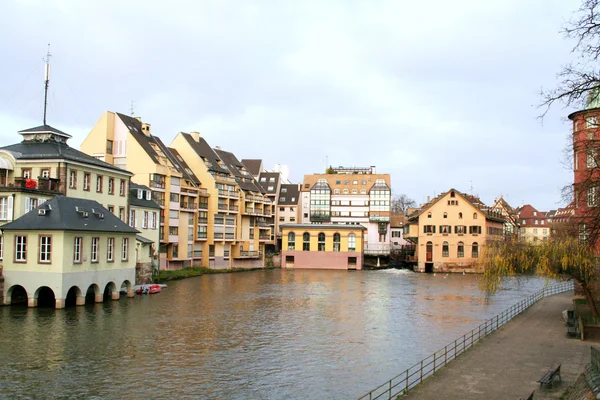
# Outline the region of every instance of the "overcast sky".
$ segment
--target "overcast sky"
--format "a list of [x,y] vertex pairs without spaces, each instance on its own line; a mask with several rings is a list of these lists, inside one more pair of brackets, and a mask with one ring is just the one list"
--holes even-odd
[[572,173],[563,163],[571,126],[564,119],[571,110],[556,107],[540,122],[540,88],[553,88],[559,68],[573,57],[560,29],[579,6],[578,0],[562,0],[298,1],[101,1],[26,0],[3,2],[0,14],[0,146],[21,141],[17,131],[42,124],[44,59],[48,42],[52,52],[48,123],[73,135],[70,145],[77,147],[105,110],[129,114],[132,100],[135,114],[152,125],[153,133],[169,144],[178,131],[200,131],[210,144],[234,152],[238,158],[262,158],[268,169],[279,163],[289,165],[291,180],[300,182],[304,174],[322,172],[326,166],[377,166],[378,172],[391,174],[394,192],[407,194],[418,202],[450,188],[477,194],[489,205],[501,194],[515,207],[526,202],[543,211],[561,206],[561,188],[572,181]]

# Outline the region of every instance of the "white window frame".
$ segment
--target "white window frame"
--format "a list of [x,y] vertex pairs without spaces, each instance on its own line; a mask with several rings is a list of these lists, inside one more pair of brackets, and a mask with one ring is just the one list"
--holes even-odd
[[39,243],[39,256],[38,261],[41,263],[50,263],[51,261],[52,240],[52,236],[44,235],[40,236]]
[[107,237],[107,261],[114,261],[114,239],[113,237],[109,237],[108,239]]
[[15,261],[20,262],[26,262],[27,260],[27,235],[22,236],[22,235],[18,236],[15,236]]
[[96,263],[94,262],[98,262],[99,239],[99,237],[93,237],[92,239],[90,261]]
[[74,245],[73,262],[76,263],[81,263],[82,261],[82,256],[81,258],[82,250],[83,238],[81,237],[75,237],[74,240]]
[[129,238],[122,238],[121,261],[126,261],[128,260],[129,242]]

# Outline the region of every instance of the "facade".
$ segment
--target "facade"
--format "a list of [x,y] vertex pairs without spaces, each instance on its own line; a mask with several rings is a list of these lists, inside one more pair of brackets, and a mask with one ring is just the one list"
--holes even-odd
[[573,217],[575,210],[575,206],[573,201],[570,204],[563,208],[559,208],[553,213],[549,219],[551,226],[551,236],[558,235],[562,233],[578,233],[570,231],[573,229],[572,222]]
[[[271,216],[266,218],[267,221],[271,229],[271,240],[267,246],[267,250],[275,251],[280,248],[280,241],[281,237],[279,233],[278,214],[277,204],[279,199],[279,193],[282,182],[280,172],[268,172],[263,170],[259,174],[257,178],[258,183],[264,192],[264,196],[270,200],[271,204]],[[244,164],[249,162],[252,167],[251,160],[246,160]]]
[[135,249],[136,271],[136,284],[146,284],[151,282],[152,272],[158,269],[158,258],[160,242],[159,228],[161,207],[152,199],[152,192],[149,187],[132,183],[130,186],[129,197],[129,225],[140,232],[136,237]]
[[550,238],[551,230],[551,225],[545,212],[541,212],[528,204],[517,208],[519,229],[519,240],[530,242],[546,241]]
[[399,250],[410,243],[404,238],[404,227],[406,223],[407,219],[405,215],[392,215],[390,224],[391,230],[390,244],[392,250]]
[[389,174],[376,174],[375,167],[365,168],[348,168],[340,167],[331,169],[331,174],[321,174],[305,175],[301,191],[301,223],[336,224],[362,225],[366,228],[365,247],[365,255],[390,255],[390,247],[389,240],[391,236],[390,221],[391,187]]
[[152,192],[152,198],[160,207],[159,231],[160,243],[160,269],[179,269],[192,266],[208,266],[208,247],[205,224],[200,223],[207,219],[208,192],[200,187],[200,181],[176,150],[169,148],[156,136],[152,135],[150,124],[142,122],[141,118],[134,118],[122,114],[106,111],[83,142],[81,148],[85,153],[133,173],[132,181],[137,184],[148,186]]
[[499,212],[503,216],[505,220],[504,227],[504,236],[509,237],[517,237],[519,233],[519,221],[518,214],[513,207],[511,207],[505,199],[501,195],[500,198],[496,199],[492,207],[492,211]]
[[300,206],[299,208],[301,194],[300,190],[301,184],[280,184],[279,194],[277,200],[275,228],[277,233],[278,248],[282,249],[282,235],[281,226],[284,224],[297,224],[300,220]]
[[420,272],[480,272],[477,265],[477,260],[484,249],[487,241],[502,239],[504,230],[504,219],[501,214],[488,208],[476,197],[464,194],[454,189],[441,194],[426,204],[419,210],[408,216],[408,221],[405,228],[405,238],[416,245],[416,269]]
[[363,266],[364,236],[366,228],[361,225],[306,224],[281,224],[282,234],[282,268],[313,269],[329,269],[360,270]]
[[19,218],[2,226],[5,242],[3,263],[5,282],[4,305],[26,299],[29,307],[36,307],[39,300],[51,300],[56,308],[63,308],[68,301],[78,305],[84,304],[88,296],[93,301],[101,303],[106,296],[118,301],[120,289],[126,290],[132,298],[136,263],[134,249],[137,231],[123,222],[96,201],[59,196],[55,196]]

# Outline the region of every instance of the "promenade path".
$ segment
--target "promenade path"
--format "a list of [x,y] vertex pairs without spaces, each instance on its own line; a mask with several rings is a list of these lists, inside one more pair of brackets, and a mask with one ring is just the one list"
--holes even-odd
[[[500,400],[525,398],[535,389],[534,399],[558,399],[574,383],[590,362],[590,347],[593,343],[567,337],[567,328],[561,313],[572,304],[573,291],[544,298],[493,333],[484,338],[477,344],[418,386],[401,399],[424,399],[467,400],[471,399]],[[538,381],[547,370],[561,363],[562,384],[557,380],[554,386],[540,389]]]

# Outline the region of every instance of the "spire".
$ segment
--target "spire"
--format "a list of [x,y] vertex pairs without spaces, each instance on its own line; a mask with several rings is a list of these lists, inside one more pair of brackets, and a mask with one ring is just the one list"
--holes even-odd
[[49,78],[50,66],[49,62],[51,55],[49,50],[50,48],[50,44],[48,44],[48,49],[45,61],[46,62],[45,69],[45,93],[44,104],[43,123],[44,127],[46,125],[47,105],[48,92],[49,84]]

